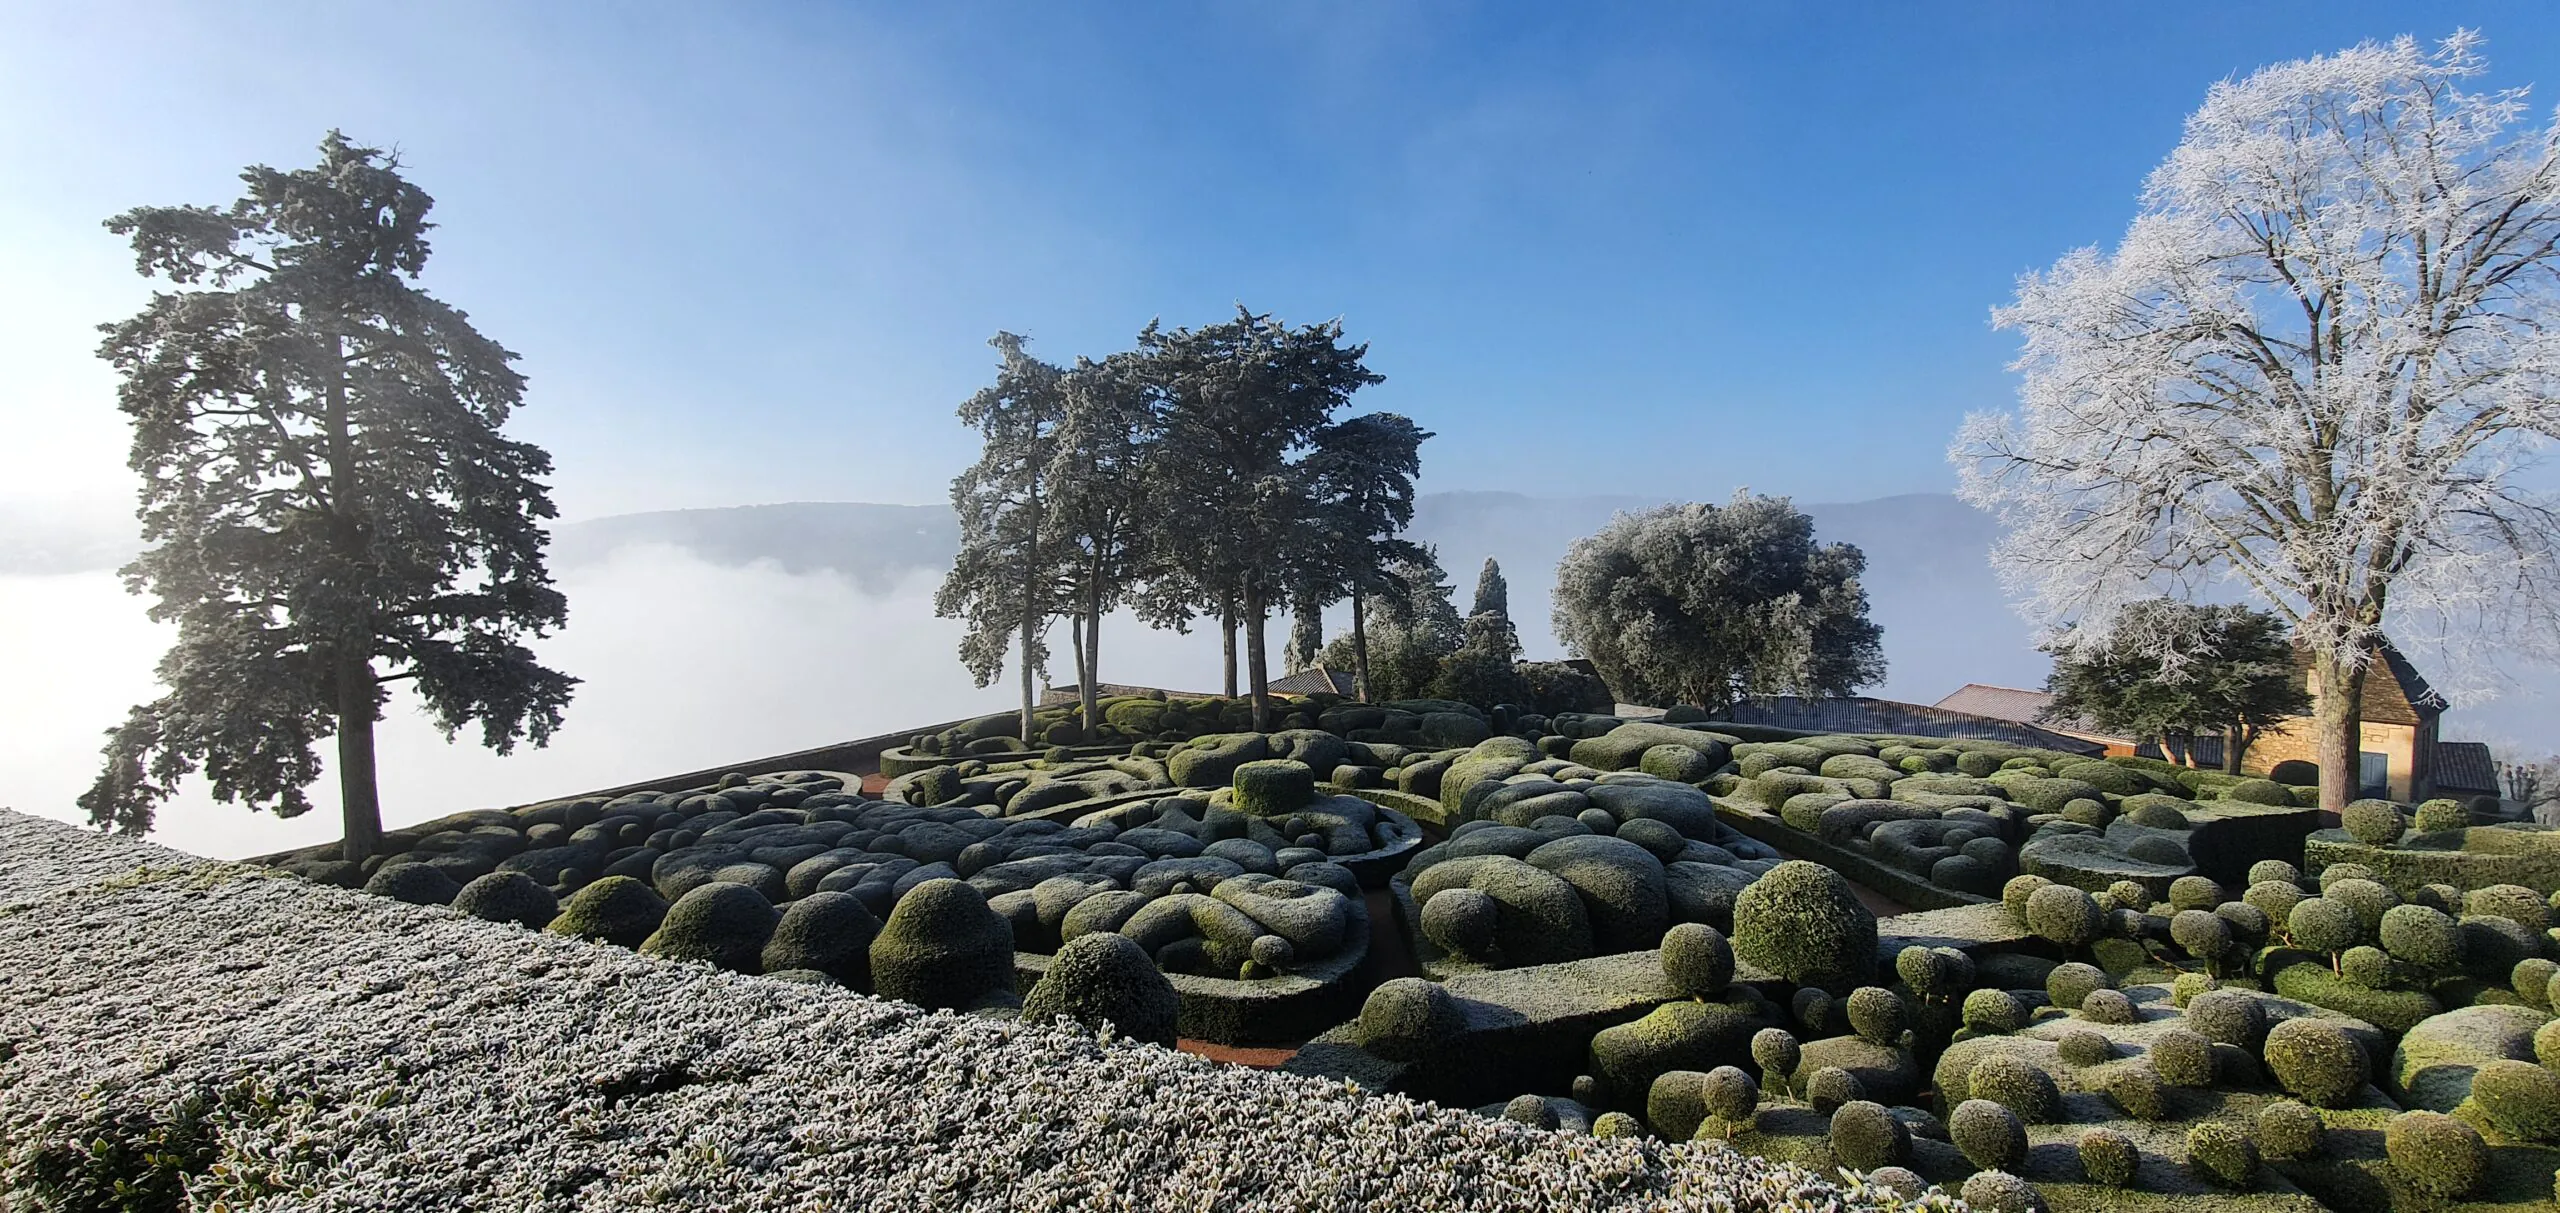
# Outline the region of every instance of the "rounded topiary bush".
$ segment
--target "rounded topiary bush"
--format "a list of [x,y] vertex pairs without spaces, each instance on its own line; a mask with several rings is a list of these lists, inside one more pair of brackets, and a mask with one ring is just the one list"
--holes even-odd
[[2280,925],[2288,922],[2291,911],[2310,895],[2293,882],[2267,881],[2252,884],[2243,894],[2242,903],[2256,908],[2268,917],[2272,923]]
[[2470,823],[2469,812],[2458,802],[2445,799],[2434,799],[2419,805],[2415,814],[2414,829],[2421,833],[2436,833],[2467,828]]
[[2462,938],[2455,919],[2440,910],[2412,903],[2392,907],[2382,915],[2377,933],[2382,947],[2394,958],[2430,971],[2445,972],[2458,969],[2463,961]]
[[1750,1125],[1760,1097],[1759,1085],[1744,1071],[1734,1066],[1720,1066],[1708,1072],[1701,1086],[1702,1101],[1707,1110],[1724,1124],[1728,1134]]
[[1847,1018],[1853,1032],[1868,1042],[1889,1047],[1896,1045],[1909,1024],[1907,1010],[1901,998],[1888,988],[1868,986],[1853,991],[1846,1001]]
[[2263,1053],[2269,1071],[2283,1089],[2318,1107],[2344,1107],[2356,1099],[2370,1080],[2370,1058],[2354,1038],[2333,1024],[2310,1018],[2293,1018],[2278,1023],[2267,1033]]
[[2530,957],[2516,963],[2510,971],[2509,985],[2528,1005],[2547,1010],[2551,1009],[2549,994],[2554,976],[2560,976],[2560,965],[2544,957]]
[[559,903],[552,891],[521,872],[505,871],[479,876],[461,887],[451,903],[456,910],[489,921],[514,923],[532,929],[541,929],[558,916]]
[[1947,997],[1962,989],[1970,980],[1970,961],[1960,951],[1913,945],[1902,949],[1896,956],[1895,970],[1905,986],[1923,999],[1935,999]]
[[2254,862],[2247,871],[2247,882],[2253,886],[2261,883],[2272,882],[2299,885],[2301,874],[2297,866],[2287,861],[2270,859]]
[[2536,1142],[2560,1141],[2560,1074],[2535,1063],[2502,1059],[2483,1063],[2474,1073],[2469,1098],[2502,1133]]
[[2382,847],[2396,842],[2404,831],[2405,823],[2398,806],[2386,800],[2360,799],[2348,803],[2340,813],[2341,826],[2359,842],[2369,846]]
[[1697,997],[1709,997],[1723,992],[1731,982],[1735,969],[1735,957],[1730,943],[1722,933],[1707,925],[1696,923],[1678,923],[1663,935],[1660,950],[1662,968],[1674,988],[1685,994]]
[[1892,1193],[1905,1200],[1915,1200],[1926,1194],[1931,1185],[1916,1172],[1902,1166],[1888,1166],[1875,1169],[1867,1174],[1866,1183],[1869,1189]]
[[2170,988],[2172,1004],[2180,1008],[2187,1008],[2197,996],[2219,988],[2219,981],[2206,973],[2188,972],[2179,974],[2172,980]]
[[2537,1030],[2533,1039],[2535,1056],[2544,1066],[2560,1070],[2560,1019],[2554,1019]]
[[442,869],[424,862],[413,861],[383,865],[367,880],[363,888],[366,893],[414,905],[450,905],[460,894],[462,886]]
[[881,928],[880,920],[852,893],[821,890],[793,902],[784,909],[761,955],[763,971],[812,970],[824,973],[849,986],[861,988],[869,986],[869,948]]
[[2210,1086],[2218,1075],[2218,1066],[2211,1041],[2198,1032],[2185,1028],[2171,1028],[2152,1039],[2149,1053],[2151,1064],[2163,1080],[2173,1086],[2198,1088]]
[[2113,1059],[2116,1055],[2113,1043],[2101,1033],[2087,1029],[2076,1028],[2065,1031],[2056,1041],[2058,1053],[2065,1063],[2075,1067],[2087,1067],[2102,1064]]
[[1506,1104],[1502,1115],[1503,1119],[1537,1129],[1552,1130],[1558,1128],[1559,1121],[1555,1110],[1546,1098],[1533,1094],[1523,1094],[1512,1099]]
[[2069,962],[2057,966],[2049,973],[2045,990],[2053,1006],[2064,1008],[2079,1008],[2093,991],[2112,987],[2112,983],[2103,970],[2084,962]]
[[2152,1065],[2128,1064],[2105,1072],[2102,1081],[2103,1091],[2110,1100],[2129,1115],[2141,1120],[2154,1121],[2165,1119],[2169,1113],[2167,1087],[2158,1071]]
[[1232,774],[1233,804],[1238,811],[1264,817],[1279,816],[1304,808],[1314,797],[1315,773],[1307,764],[1291,759],[1263,759],[1240,763]]
[[2396,965],[2384,950],[2369,945],[2358,945],[2340,954],[2337,972],[2346,983],[2370,990],[2380,990],[2392,985],[2397,975]]
[[2137,1009],[2129,996],[2117,989],[2101,989],[2092,991],[2084,997],[2080,1010],[2083,1015],[2094,1022],[2113,1025],[2131,1024],[2137,1020]]
[[563,902],[560,912],[545,928],[547,932],[637,948],[658,929],[669,910],[668,903],[654,888],[631,876],[607,876],[583,887]]
[[2128,908],[2147,911],[2154,902],[2146,888],[2138,882],[2130,880],[2118,880],[2110,884],[2102,894],[2093,895],[2093,900],[2097,900],[2104,911],[2119,908]]
[[2264,1003],[2252,993],[2240,990],[2215,990],[2200,994],[2191,1000],[2185,1010],[2189,1024],[2210,1041],[2232,1045],[2254,1052],[2266,1029],[2267,1018]]
[[2130,1183],[2138,1167],[2141,1152],[2131,1138],[2120,1131],[2103,1127],[2094,1127],[2084,1131],[2078,1139],[2077,1148],[2084,1171],[2092,1182],[2111,1187],[2123,1187]]
[[1592,1121],[1592,1135],[1597,1138],[1637,1138],[1644,1135],[1643,1125],[1637,1118],[1625,1112],[1612,1111],[1601,1114]]
[[2294,803],[2290,789],[2272,779],[2242,779],[2225,789],[2222,796],[2223,800],[2273,807],[2293,807]]
[[1976,1098],[1962,1101],[1947,1121],[1950,1140],[1973,1166],[1987,1169],[2014,1170],[2024,1162],[2028,1146],[2024,1124],[2018,1116],[2001,1104],[1987,1099]]
[[2474,1127],[2452,1116],[2430,1111],[2405,1111],[2391,1118],[2384,1127],[2385,1154],[2400,1176],[2420,1191],[2444,1199],[2458,1199],[2472,1193],[2487,1176],[2490,1160],[2485,1141]]
[[2099,937],[2103,927],[2103,917],[2097,904],[2085,891],[2067,885],[2049,884],[2034,891],[2028,899],[2024,926],[2038,936],[2067,948],[2084,946]]
[[2262,1153],[2269,1158],[2281,1160],[2309,1159],[2319,1156],[2325,1141],[2325,1125],[2317,1110],[2294,1100],[2280,1100],[2265,1106],[2256,1117],[2256,1136]]
[[1422,935],[1453,956],[1483,964],[1499,964],[1502,955],[1497,943],[1499,908],[1492,895],[1474,888],[1454,887],[1433,892],[1420,910]]
[[1966,997],[1962,1007],[1962,1019],[1965,1027],[1981,1033],[2005,1034],[2017,1031],[2026,1022],[2026,1010],[2016,997],[2005,990],[1986,988],[1972,991]]
[[[695,887],[672,903],[656,932],[640,945],[643,953],[670,960],[707,962],[736,972],[761,972],[761,952],[773,933],[780,914],[761,892],[747,885],[716,881]],[[1010,962],[1010,925],[1005,928],[1007,957]]]
[[1837,1002],[1825,991],[1816,987],[1804,987],[1797,990],[1790,1000],[1790,1010],[1795,1020],[1808,1034],[1817,1038],[1834,1034],[1839,1013]]
[[869,952],[874,993],[932,1009],[965,1009],[992,994],[1014,990],[1013,941],[1010,920],[990,907],[979,889],[953,878],[923,880],[897,901]]
[[2548,899],[2527,887],[2509,884],[2499,884],[2467,891],[2464,896],[2463,912],[2465,916],[2494,916],[2509,919],[2539,935],[2551,925]]
[[2201,1175],[2224,1186],[2244,1190],[2255,1186],[2259,1159],[2257,1150],[2247,1133],[2238,1126],[2226,1121],[2209,1121],[2190,1128],[2186,1143],[2189,1164]]
[[2333,883],[2322,895],[2325,899],[2346,905],[2356,916],[2361,937],[2368,938],[2378,931],[2381,918],[2391,909],[2400,904],[2400,898],[2387,887],[2376,881],[2364,880],[2347,880]]
[[1985,1170],[1968,1177],[1960,1190],[1962,1200],[1968,1208],[1986,1213],[2041,1213],[2046,1207],[2035,1187],[2021,1177],[2003,1170]]
[[1967,1074],[1966,1089],[1973,1099],[1992,1101],[2008,1109],[2026,1123],[2039,1123],[2055,1119],[2061,1105],[2060,1093],[2052,1078],[2035,1064],[2015,1055],[1995,1052],[1981,1057]]
[[1391,978],[1372,989],[1358,1017],[1357,1028],[1363,1049],[1389,1060],[1415,1060],[1440,1047],[1457,1032],[1462,1022],[1460,1009],[1442,985],[1419,978]]
[[1905,1163],[1911,1158],[1911,1136],[1906,1125],[1882,1105],[1865,1100],[1844,1103],[1831,1117],[1829,1137],[1833,1152],[1840,1164],[1862,1172]]
[[1802,1057],[1801,1046],[1794,1035],[1780,1028],[1765,1028],[1755,1033],[1751,1043],[1751,1052],[1755,1063],[1761,1067],[1764,1084],[1786,1088]]
[[2302,899],[2287,917],[2287,931],[2297,945],[2308,950],[2325,954],[2336,954],[2358,943],[2362,935],[2361,926],[2354,911],[2345,904],[2322,897]]
[[1732,945],[1739,959],[1792,983],[1840,991],[1862,985],[1874,974],[1877,958],[1876,920],[1844,877],[1835,871],[1806,861],[1793,860],[1778,864],[1742,890],[1734,902]]
[[2029,874],[2023,874],[2011,878],[2002,886],[2001,897],[2004,906],[2013,920],[2025,925],[2027,903],[2036,891],[2053,883],[2045,877]]
[[1868,1098],[1863,1084],[1845,1068],[1825,1065],[1808,1076],[1805,1085],[1805,1100],[1818,1112],[1829,1115],[1848,1103]]
[[2194,958],[2209,963],[2217,963],[2233,951],[2235,940],[2231,923],[2210,910],[2188,909],[2177,912],[2171,919],[2170,932],[2172,941]]
[[2211,878],[2199,875],[2177,877],[2170,885],[2168,899],[2173,908],[2179,910],[2210,910],[2225,899],[2222,887]]
[[1115,1034],[1171,1048],[1176,1040],[1179,1000],[1169,980],[1135,941],[1115,933],[1097,932],[1068,941],[1053,956],[1045,972],[1023,999],[1022,1019],[1038,1024],[1063,1017],[1092,1030],[1108,1023]]

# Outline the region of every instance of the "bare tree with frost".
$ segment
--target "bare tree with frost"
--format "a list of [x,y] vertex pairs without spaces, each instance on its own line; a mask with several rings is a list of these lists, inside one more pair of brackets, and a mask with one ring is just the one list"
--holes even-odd
[[2316,676],[2322,808],[2336,811],[2354,794],[2363,674],[2386,625],[2444,658],[2437,688],[2475,700],[2499,685],[2485,658],[2499,644],[2548,655],[2560,647],[2560,513],[2518,476],[2560,426],[2552,287],[2560,230],[2560,158],[2551,129],[2523,126],[2523,90],[2472,92],[2460,85],[2484,71],[2477,35],[2459,31],[2430,52],[2408,37],[2272,67],[2213,86],[2176,148],[2146,183],[2140,212],[2113,253],[2085,247],[2023,280],[1994,323],[2024,334],[2019,411],[1971,417],[1952,449],[1966,501],[1996,512],[2010,528],[1993,561],[2032,621],[2105,637],[2134,602],[2235,578],[2290,620]]

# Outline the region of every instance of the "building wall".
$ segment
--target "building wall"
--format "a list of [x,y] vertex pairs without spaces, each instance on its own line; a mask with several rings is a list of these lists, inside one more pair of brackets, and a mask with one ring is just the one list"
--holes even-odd
[[[2432,729],[2400,724],[2365,722],[2361,727],[2359,750],[2386,755],[2389,767],[2390,796],[2403,802],[2421,799],[2425,795],[2424,772],[2417,768],[2422,739],[2432,745],[2432,736],[2421,738],[2421,732],[2432,733]],[[2293,759],[2316,763],[2316,723],[2310,716],[2290,719],[2282,730],[2271,730],[2252,744],[2243,761],[2244,772],[2263,775],[2280,762]]]

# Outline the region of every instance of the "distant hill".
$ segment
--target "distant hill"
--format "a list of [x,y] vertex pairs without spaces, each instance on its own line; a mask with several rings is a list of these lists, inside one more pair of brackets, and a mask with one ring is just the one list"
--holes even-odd
[[[1946,494],[1916,494],[1855,503],[1805,505],[1822,540],[1853,542],[1867,554],[1871,615],[1885,630],[1889,677],[1875,694],[1930,703],[1968,681],[2040,686],[2047,664],[2003,599],[1985,558],[1998,527],[1986,516]],[[871,592],[884,591],[910,572],[946,568],[957,543],[957,526],[946,507],[838,503],[797,503],[619,515],[559,527],[552,558],[560,569],[598,562],[625,546],[657,544],[682,548],[714,564],[738,566],[769,560],[792,572],[834,571]],[[1451,492],[1420,496],[1410,536],[1437,546],[1463,607],[1485,557],[1500,560],[1511,587],[1512,612],[1531,656],[1560,656],[1549,625],[1553,570],[1571,541],[1599,530],[1615,513],[1661,504],[1662,499],[1605,496],[1549,498],[1506,492]]]

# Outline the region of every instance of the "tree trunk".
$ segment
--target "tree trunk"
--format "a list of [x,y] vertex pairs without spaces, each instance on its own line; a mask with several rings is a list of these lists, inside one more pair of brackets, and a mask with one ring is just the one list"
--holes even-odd
[[1080,695],[1082,740],[1090,745],[1096,741],[1095,731],[1098,726],[1098,665],[1100,594],[1100,570],[1096,567],[1088,579],[1084,616],[1079,641],[1079,649],[1083,659],[1083,668],[1080,678]]
[[1222,601],[1221,614],[1224,666],[1223,695],[1232,700],[1238,693],[1237,612],[1233,597],[1229,596]]
[[337,750],[343,825],[342,859],[360,863],[372,856],[378,847],[382,830],[375,759],[374,734],[377,686],[369,659],[342,660],[336,681]]
[[1020,738],[1027,746],[1034,742],[1034,721],[1035,705],[1034,673],[1030,655],[1034,641],[1034,612],[1026,605],[1021,622],[1021,675]]
[[1369,702],[1372,697],[1372,686],[1369,665],[1364,613],[1364,593],[1356,581],[1352,588],[1351,599],[1353,651],[1355,668],[1355,693],[1360,702]]
[[1083,684],[1089,680],[1085,644],[1084,613],[1079,609],[1069,617],[1071,640],[1073,647],[1074,672],[1080,691]]
[[2320,788],[2319,806],[2325,823],[2333,823],[2346,804],[2358,796],[2360,781],[2360,701],[2367,666],[2343,661],[2327,650],[2315,650],[2311,657],[2313,676],[2320,689],[2315,707],[2316,735],[2315,756],[2319,768]]
[[1261,587],[1249,581],[1245,588],[1244,616],[1247,650],[1245,656],[1250,684],[1252,729],[1256,732],[1267,732],[1271,730],[1266,643],[1266,622],[1267,608]]

